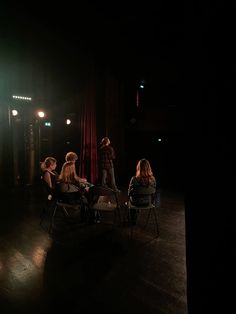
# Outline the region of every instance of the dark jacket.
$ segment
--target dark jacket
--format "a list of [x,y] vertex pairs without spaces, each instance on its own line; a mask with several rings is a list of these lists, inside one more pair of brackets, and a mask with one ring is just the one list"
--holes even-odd
[[114,150],[112,146],[108,145],[109,146],[102,146],[99,150],[99,160],[100,168],[102,169],[106,169],[108,170],[112,168],[113,166],[113,161],[115,158],[115,154]]
[[[156,189],[156,181],[154,177],[151,177],[149,181],[145,182],[145,181],[135,176],[133,176],[130,181],[130,182],[128,190],[128,195],[132,197],[130,198],[132,204],[136,206],[145,206],[149,204],[150,196],[146,195],[134,195],[132,196],[132,192],[134,191],[136,187],[154,187],[152,188]],[[152,200],[153,198],[155,196],[152,196]]]

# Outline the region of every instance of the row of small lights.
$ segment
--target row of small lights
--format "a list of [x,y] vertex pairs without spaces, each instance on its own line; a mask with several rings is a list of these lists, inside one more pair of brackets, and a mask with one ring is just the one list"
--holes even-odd
[[[12,98],[15,99],[26,100],[31,101],[32,99],[31,97],[19,96],[13,95]],[[45,117],[45,113],[42,111],[38,111],[37,114],[38,117],[43,118]],[[18,115],[18,111],[15,109],[13,109],[12,112],[12,116],[16,116]],[[66,119],[66,124],[69,125],[71,124],[71,120],[70,119]],[[45,122],[45,126],[49,127],[51,126],[51,122]]]
[[17,96],[13,95],[12,98],[17,99],[27,100],[31,101],[33,99],[31,97]]

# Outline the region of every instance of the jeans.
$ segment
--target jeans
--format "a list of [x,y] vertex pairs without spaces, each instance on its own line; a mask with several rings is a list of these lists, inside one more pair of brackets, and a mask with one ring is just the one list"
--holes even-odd
[[102,169],[102,186],[110,186],[112,189],[117,190],[117,187],[115,181],[114,169],[113,167],[109,169]]

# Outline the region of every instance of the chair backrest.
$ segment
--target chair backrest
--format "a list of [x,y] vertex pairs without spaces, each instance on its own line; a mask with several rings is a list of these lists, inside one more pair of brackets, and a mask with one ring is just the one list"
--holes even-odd
[[117,194],[113,189],[105,187],[99,185],[95,185],[90,188],[93,196],[93,198],[98,199],[98,197],[102,196],[106,196],[108,198],[113,199],[118,205],[118,199]]
[[137,186],[132,188],[129,194],[129,199],[131,203],[132,204],[136,206],[149,206],[154,203],[156,191],[156,188],[155,188],[151,186]]
[[136,186],[138,187],[134,187],[130,192],[130,195],[152,195],[156,193],[156,189],[154,187],[150,186],[146,187],[147,186]]
[[63,183],[58,183],[56,184],[55,193],[55,197],[58,202],[60,202],[70,204],[74,204],[82,202],[82,195],[78,187],[77,187],[72,184],[68,186],[67,184]]

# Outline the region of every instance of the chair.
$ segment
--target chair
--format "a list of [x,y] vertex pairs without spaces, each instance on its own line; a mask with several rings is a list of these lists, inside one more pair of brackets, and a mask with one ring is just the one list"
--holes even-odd
[[131,239],[133,236],[133,230],[135,226],[139,220],[140,216],[144,211],[147,212],[146,222],[145,223],[143,228],[145,229],[148,225],[151,220],[151,213],[152,215],[153,213],[156,230],[155,237],[156,239],[159,235],[159,230],[157,214],[157,204],[156,200],[157,192],[155,188],[151,187],[138,186],[133,188],[130,192],[128,196],[128,200],[127,204],[128,208],[128,213],[131,229]]
[[47,231],[48,231],[48,226],[51,215],[51,212],[55,202],[55,195],[52,190],[47,183],[42,177],[39,182],[40,192],[40,203],[42,200],[43,204],[43,208],[42,211],[40,215],[40,226]]
[[112,222],[112,226],[114,227],[116,223],[117,219],[117,215],[119,219],[119,222],[121,222],[121,218],[119,201],[118,199],[117,192],[110,188],[105,187],[96,185],[92,187],[93,200],[95,200],[91,203],[90,208],[94,211],[95,217],[95,223],[104,223],[108,221],[104,219],[106,218],[103,216],[110,213],[113,217]]
[[[60,217],[63,223],[85,223],[89,222],[89,215],[88,204],[85,197],[83,195],[79,195],[79,198],[77,192],[60,192],[60,186],[58,183],[56,187],[53,194],[47,194],[51,197],[47,197],[47,201],[42,217],[41,215],[41,220],[40,224],[42,228],[46,229],[51,235],[56,228],[57,228],[58,224],[55,219]],[[46,228],[43,226],[46,225]]]

